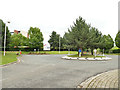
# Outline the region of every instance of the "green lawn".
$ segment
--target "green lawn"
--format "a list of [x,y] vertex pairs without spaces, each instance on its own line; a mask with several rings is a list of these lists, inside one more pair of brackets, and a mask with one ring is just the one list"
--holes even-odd
[[105,53],[105,55],[120,55],[120,53]]
[[[82,57],[94,58],[95,56],[94,55],[86,54],[85,53]],[[78,54],[74,54],[76,55],[68,55],[68,57],[78,57]],[[106,57],[104,56],[96,56],[97,57]]]
[[[3,52],[0,52],[0,65],[2,65],[7,64],[12,62],[17,61],[17,57],[21,55],[15,55],[20,52],[18,51],[7,51],[5,56],[4,57]],[[40,54],[59,54],[59,51],[40,51]],[[68,51],[60,51],[60,54],[68,54]],[[70,51],[70,54],[77,54],[77,51]],[[29,54],[30,52],[28,52],[22,51],[22,54]],[[39,54],[39,52],[31,52],[33,54]],[[2,57],[2,58],[1,59],[1,57]]]
[[[31,52],[31,54],[39,54],[40,53],[41,54],[68,54],[68,51],[60,51],[61,52],[59,53],[59,51],[42,51],[38,52],[39,51],[35,52]],[[77,54],[79,52],[75,51],[70,51],[70,54]],[[30,52],[28,52],[22,51],[22,54],[30,54]]]
[[6,52],[6,55],[4,57],[3,53],[1,54],[0,55],[1,56],[3,57],[0,59],[0,65],[2,65],[7,64],[12,62],[17,61],[17,57],[20,56],[15,54],[17,53],[13,52]]

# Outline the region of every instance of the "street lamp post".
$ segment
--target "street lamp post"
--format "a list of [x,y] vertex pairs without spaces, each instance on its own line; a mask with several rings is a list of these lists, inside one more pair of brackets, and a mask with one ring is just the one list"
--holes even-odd
[[[6,29],[7,27],[5,22],[5,29],[4,40],[4,55],[5,57],[5,53],[6,41]],[[6,23],[11,23],[9,21]]]
[[70,55],[70,47],[68,50],[68,55]]

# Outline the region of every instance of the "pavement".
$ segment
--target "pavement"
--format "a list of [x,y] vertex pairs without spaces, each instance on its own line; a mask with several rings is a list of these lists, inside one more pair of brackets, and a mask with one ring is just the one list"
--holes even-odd
[[118,69],[116,70],[114,70],[102,73],[92,77],[83,82],[79,85],[78,84],[77,88],[118,88]]
[[21,60],[22,61],[16,64],[12,64],[4,67],[2,67],[2,79],[2,88],[77,88],[75,87],[84,81],[88,78],[92,76],[94,76],[100,73],[116,69],[118,68],[118,56],[116,55],[109,55],[108,57],[114,58],[112,60],[106,61],[90,61],[66,60],[60,58],[66,55],[24,55],[20,58]]

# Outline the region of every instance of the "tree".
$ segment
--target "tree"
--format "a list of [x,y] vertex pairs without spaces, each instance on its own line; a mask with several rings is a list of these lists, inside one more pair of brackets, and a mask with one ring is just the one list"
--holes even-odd
[[112,48],[114,46],[114,42],[111,36],[108,34],[109,35],[104,35],[101,37],[100,44],[100,49],[105,49],[107,53],[108,51],[108,50]]
[[90,25],[88,25],[82,17],[78,17],[80,18],[76,19],[76,21],[73,26],[72,25],[70,29],[68,29],[68,33],[69,37],[68,41],[70,45],[75,46],[73,47],[78,49],[81,48],[82,50],[82,55],[83,53],[83,49],[87,47],[88,42],[89,38],[88,40],[89,36],[89,31]]
[[93,50],[99,48],[100,46],[100,41],[102,33],[98,31],[99,30],[94,27],[93,26],[90,30],[89,34],[89,38],[88,43],[89,41],[88,45],[88,49],[89,47],[91,49],[91,53],[93,56]]
[[[66,32],[63,37],[63,43],[62,41],[63,45],[62,45],[64,49],[72,49],[75,50],[76,48],[71,44],[73,43],[69,42],[71,38],[70,34]],[[73,48],[74,48],[75,49],[73,49]]]
[[116,46],[120,48],[120,29],[116,35],[115,42]]
[[50,36],[50,39],[48,41],[51,47],[51,49],[56,50],[54,49],[58,49],[59,45],[59,39],[60,35],[58,34],[57,34],[54,30]]
[[43,35],[39,28],[35,27],[36,28],[30,27],[29,32],[28,30],[29,38],[29,47],[32,48],[38,49],[42,50],[43,48],[43,39],[44,41]]
[[[1,39],[3,40],[1,40],[0,41],[2,41],[1,44],[2,42],[2,47],[4,47],[4,41],[5,29],[5,24],[0,18],[0,31],[3,31],[1,32],[0,33],[3,33],[1,34],[0,35],[1,35],[0,38]],[[10,38],[11,34],[9,30],[8,31],[8,27],[6,27],[6,48],[9,48]]]
[[10,44],[9,45],[12,49],[13,47],[18,48],[18,46],[27,46],[28,44],[28,38],[27,38],[21,34],[18,34],[14,33],[10,38]]
[[60,37],[60,49],[64,49],[62,50],[66,49],[64,47],[64,42],[65,44],[64,39],[65,38]]
[[2,23],[0,19],[0,48],[2,48]]

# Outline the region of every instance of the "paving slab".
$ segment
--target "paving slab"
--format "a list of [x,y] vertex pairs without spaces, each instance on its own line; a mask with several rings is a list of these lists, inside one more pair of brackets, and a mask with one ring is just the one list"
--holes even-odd
[[115,70],[114,70],[102,73],[92,77],[87,80],[83,82],[79,85],[78,84],[77,88],[118,88],[118,69],[117,69]]

